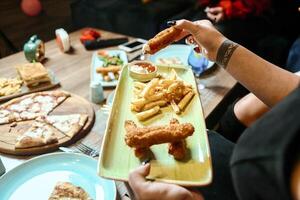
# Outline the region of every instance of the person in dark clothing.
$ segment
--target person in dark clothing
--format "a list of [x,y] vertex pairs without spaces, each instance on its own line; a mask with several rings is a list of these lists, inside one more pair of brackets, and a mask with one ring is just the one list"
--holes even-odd
[[300,77],[290,72],[284,70],[265,60],[243,47],[229,40],[216,30],[209,21],[203,20],[192,22],[185,20],[176,21],[175,27],[184,30],[178,39],[191,34],[194,40],[208,59],[214,61],[222,67],[272,110],[270,111],[252,124],[241,136],[236,145],[232,143],[215,133],[208,133],[213,160],[216,181],[210,186],[200,189],[192,190],[172,184],[153,182],[147,181],[145,177],[149,174],[150,164],[146,164],[131,172],[129,176],[129,183],[135,194],[137,199],[171,199],[175,200],[188,199],[238,199],[242,200],[255,199],[263,200],[276,199],[300,199],[300,158],[299,154],[300,126],[298,122],[300,115]]

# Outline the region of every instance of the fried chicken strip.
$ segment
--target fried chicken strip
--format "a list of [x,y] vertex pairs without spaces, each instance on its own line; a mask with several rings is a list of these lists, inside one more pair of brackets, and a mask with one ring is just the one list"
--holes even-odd
[[187,149],[186,145],[186,141],[185,140],[181,140],[176,142],[170,143],[169,143],[168,148],[168,152],[171,156],[172,154],[174,158],[178,160],[182,160],[185,156]]
[[126,131],[125,140],[126,144],[130,147],[141,148],[145,147],[149,147],[152,145],[166,143],[172,143],[181,140],[185,139],[187,137],[192,135],[194,131],[194,128],[192,124],[188,123],[179,124],[177,123],[170,123],[170,125],[162,126],[142,127],[144,128],[137,127],[135,123],[134,122],[130,120],[126,120],[125,123],[125,127]]

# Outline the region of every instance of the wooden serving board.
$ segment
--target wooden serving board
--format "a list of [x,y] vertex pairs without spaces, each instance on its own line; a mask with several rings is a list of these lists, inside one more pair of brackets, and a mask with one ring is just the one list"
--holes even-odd
[[11,128],[10,124],[0,125],[0,152],[9,154],[18,155],[30,155],[46,153],[51,152],[57,150],[59,146],[65,146],[73,143],[84,136],[89,132],[93,125],[95,116],[94,111],[92,105],[88,101],[81,97],[73,94],[71,94],[71,97],[67,98],[64,102],[54,109],[49,115],[78,114],[88,114],[88,119],[85,125],[75,136],[71,138],[63,134],[58,135],[58,143],[38,147],[19,149],[15,149],[14,145],[17,137],[30,127],[30,126],[34,120],[32,120],[21,122],[17,122],[17,126]]
[[51,82],[44,83],[40,83],[40,84],[34,87],[30,88],[23,84],[19,93],[17,93],[10,95],[4,96],[0,96],[0,102],[6,101],[14,98],[22,96],[28,94],[41,91],[48,90],[55,88],[61,85],[59,81],[52,71],[48,69],[48,73],[51,80]]

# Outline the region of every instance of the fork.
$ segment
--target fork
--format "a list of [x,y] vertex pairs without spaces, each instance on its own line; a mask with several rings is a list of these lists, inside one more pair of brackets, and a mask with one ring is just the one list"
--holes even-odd
[[80,151],[82,153],[92,157],[96,157],[99,156],[99,151],[88,146],[82,143],[79,143],[74,146],[74,147]]

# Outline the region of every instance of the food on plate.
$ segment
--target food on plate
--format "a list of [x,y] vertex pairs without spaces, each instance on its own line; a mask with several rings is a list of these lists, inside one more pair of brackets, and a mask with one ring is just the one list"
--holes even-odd
[[158,112],[159,114],[160,108],[158,105],[156,106],[155,107],[148,110],[143,111],[136,114],[136,116],[138,119],[138,120],[142,121],[147,119],[157,114]]
[[114,73],[118,73],[120,71],[121,67],[122,66],[118,66],[110,65],[111,66],[104,67],[100,67],[96,68],[96,72],[99,73],[103,74],[101,75],[106,75],[110,72]]
[[180,114],[187,106],[195,94],[195,93],[191,85],[185,82],[179,78],[175,70],[173,68],[170,75],[168,78],[153,78],[149,83],[134,82],[133,87],[134,98],[131,102],[131,110],[136,113],[137,118],[141,121],[145,120],[153,116],[159,112],[161,107],[167,106],[169,103],[176,114]]
[[21,92],[21,87],[23,83],[23,81],[18,78],[0,78],[0,97],[14,94]]
[[182,110],[183,110],[188,103],[192,98],[194,96],[194,92],[191,91],[187,93],[181,100],[178,104],[179,109]]
[[11,100],[5,103],[0,106],[0,124],[4,124],[18,121],[31,120],[43,115],[47,115],[49,113],[57,106],[70,96],[70,94],[62,91],[46,91],[42,92],[39,92],[27,95],[17,98]]
[[149,40],[147,44],[145,44],[143,48],[143,52],[149,54],[153,54],[169,45],[170,44],[175,41],[176,37],[183,31],[181,29],[177,29],[173,27],[171,27],[164,30],[159,33],[153,38]]
[[166,58],[159,58],[156,60],[156,64],[161,65],[171,65],[169,66],[176,65],[183,65],[182,60],[181,62],[180,58],[176,57],[168,57]]
[[137,73],[146,74],[154,72],[156,69],[157,68],[150,63],[146,62],[141,62],[138,64],[131,65],[131,70]]
[[168,153],[173,156],[176,160],[181,160],[185,158],[186,152],[187,151],[186,142],[185,140],[181,140],[171,143],[168,144]]
[[134,151],[135,156],[140,159],[145,158],[146,158],[148,154],[150,151],[149,147],[145,147],[141,148],[135,148]]
[[71,114],[69,115],[58,115],[42,116],[38,117],[37,120],[38,121],[46,123],[54,127],[61,132],[66,135],[72,138],[75,134],[81,130],[85,124],[87,120],[88,116],[84,114]]
[[130,63],[129,62],[128,67],[129,73],[131,77],[132,78],[138,81],[146,82],[156,77],[157,75],[157,67],[152,63],[148,61],[134,61]]
[[48,72],[47,70],[41,63],[37,62],[35,63],[29,63],[16,66],[17,71],[20,77],[24,82],[26,86],[30,87],[35,86],[41,83],[47,82],[51,82],[51,80],[48,74]]
[[191,136],[194,132],[194,126],[189,123],[183,123],[181,124],[172,122],[177,119],[174,118],[169,125],[164,125],[148,127],[138,127],[133,121],[129,120],[125,120],[125,130],[126,128],[125,140],[126,144],[130,147],[138,148],[142,148],[149,147],[153,145],[165,143],[171,143],[179,141],[184,139],[189,136]]
[[25,148],[36,147],[50,144],[57,143],[58,141],[55,132],[58,132],[54,128],[44,123],[34,122],[30,128],[28,130],[18,137],[17,136],[15,147],[16,149]]
[[69,182],[58,182],[55,186],[48,200],[92,200],[89,195],[84,189]]
[[103,79],[103,80],[108,82],[113,80],[117,80],[119,77],[119,73],[124,63],[122,59],[121,60],[120,55],[110,55],[106,52],[108,51],[101,50],[99,52],[98,50],[98,55],[99,59],[103,62],[102,66],[100,66],[96,68],[96,72],[102,75]]

